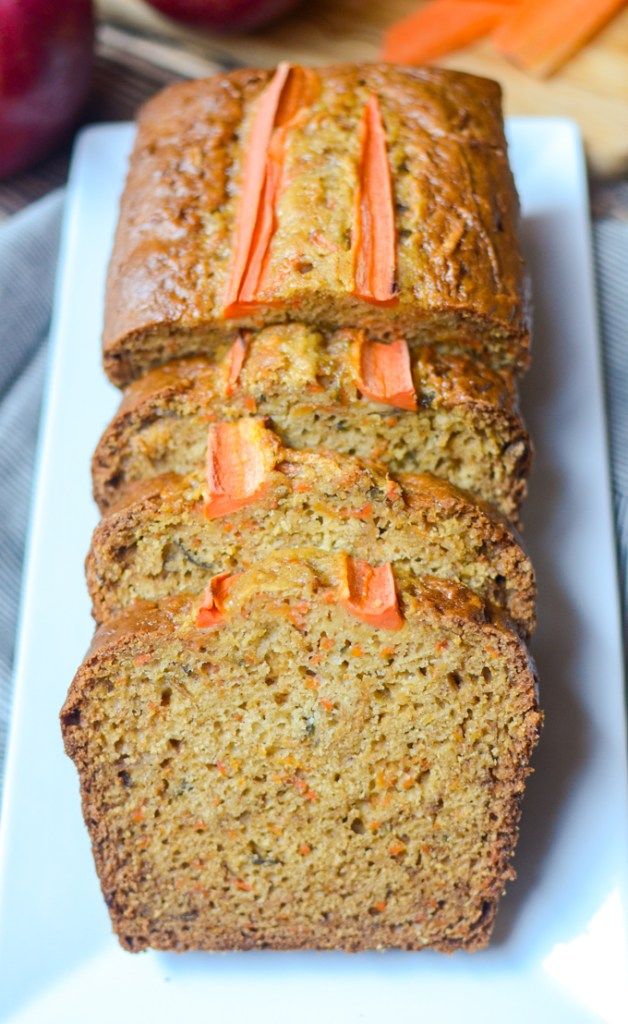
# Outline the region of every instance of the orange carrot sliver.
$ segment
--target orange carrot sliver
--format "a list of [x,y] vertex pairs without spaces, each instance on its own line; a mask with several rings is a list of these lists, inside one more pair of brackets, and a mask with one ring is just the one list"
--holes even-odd
[[316,76],[315,72],[282,61],[270,83],[260,96],[247,147],[242,173],[242,185],[236,218],[232,263],[224,300],[223,316],[228,317],[246,315],[255,304],[266,261],[271,240],[275,230],[275,208],[282,181],[286,132],[302,108],[310,104],[313,98]]
[[226,365],[226,380],[224,390],[225,397],[231,397],[235,389],[246,357],[248,345],[243,332],[241,332],[227,353]]
[[417,398],[411,371],[409,351],[406,341],[402,339],[389,343],[362,340],[357,341],[357,364],[358,370],[356,385],[361,394],[375,401],[415,412],[417,408]]
[[227,515],[257,500],[262,495],[268,484],[268,476],[274,465],[278,447],[272,433],[266,429],[262,421],[252,418],[247,418],[234,422],[222,422],[209,427],[207,465],[207,499],[204,510],[207,517],[211,519]]
[[374,304],[391,305],[397,302],[395,279],[396,267],[396,230],[392,187],[385,132],[377,96],[371,95],[364,109],[361,127],[361,145],[358,187],[356,193],[352,253],[354,281],[352,293],[357,297]]
[[378,628],[393,630],[403,628],[403,619],[399,607],[392,568],[389,562],[376,568],[363,560],[346,556],[346,578],[341,588],[341,602],[348,611],[363,621]]
[[499,51],[526,70],[542,76],[549,75],[565,62],[614,16],[625,4],[625,0],[524,0],[519,6],[512,10],[492,35],[491,40]]
[[237,301],[249,259],[258,217],[259,206],[266,175],[266,159],[281,94],[290,72],[290,63],[283,62],[278,65],[275,75],[260,97],[250,136],[242,173],[242,185],[235,228],[233,263],[225,297],[225,316],[231,315],[231,308]]
[[427,4],[390,26],[385,35],[381,56],[383,60],[394,63],[419,64],[435,60],[451,52],[465,47],[493,30],[504,16],[512,10],[512,5],[491,0],[436,0]]
[[196,624],[200,629],[222,624],[226,620],[225,605],[229,589],[237,575],[225,572],[216,575],[211,579],[204,593],[203,600],[197,614]]

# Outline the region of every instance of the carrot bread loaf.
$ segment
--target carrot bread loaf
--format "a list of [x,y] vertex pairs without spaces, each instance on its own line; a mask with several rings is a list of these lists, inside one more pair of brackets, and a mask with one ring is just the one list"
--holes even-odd
[[502,518],[445,482],[427,475],[402,475],[397,483],[376,465],[336,453],[287,449],[257,418],[210,426],[207,474],[157,477],[138,485],[127,494],[124,503],[104,518],[96,529],[87,563],[87,577],[97,622],[118,613],[139,599],[157,601],[184,591],[202,591],[208,575],[248,566],[278,548],[310,545],[326,550],[341,550],[376,563],[390,561],[414,572],[462,581],[492,603],[503,606],[526,634],[534,625],[535,584],[531,564]]
[[523,266],[517,238],[518,203],[506,152],[498,83],[440,68],[413,69],[380,64],[308,69],[283,64],[274,71],[243,70],[169,87],[142,108],[108,278],[104,340],[105,367],[112,381],[122,385],[151,367],[176,357],[209,352],[220,341],[233,340],[239,327],[298,320],[327,329],[358,326],[383,341],[402,334],[413,343],[431,342],[485,354],[494,365],[522,368],[527,365],[529,333]]
[[414,577],[405,571],[311,550],[279,553],[239,575],[213,578],[204,599],[175,598],[159,606],[143,606],[101,628],[73,683],[61,716],[66,749],[79,771],[84,813],[104,894],[119,941],[128,949],[342,948],[475,949],[487,943],[499,896],[512,873],[510,860],[516,840],[519,804],[540,722],[533,671],[524,642],[475,594],[454,582]]
[[96,450],[93,467],[95,497],[102,510],[112,505],[130,483],[168,472],[187,474],[205,463],[208,422],[257,414],[269,418],[284,442],[293,447],[319,447],[384,461],[395,472],[430,472],[490,502],[513,520],[524,496],[530,459],[529,440],[519,414],[513,373],[493,371],[472,359],[440,353],[428,346],[412,354],[402,340],[389,345],[365,340],[363,332],[341,331],[329,338],[303,325],[284,325],[241,336],[214,359],[186,359],[153,371],[128,387],[120,409]]

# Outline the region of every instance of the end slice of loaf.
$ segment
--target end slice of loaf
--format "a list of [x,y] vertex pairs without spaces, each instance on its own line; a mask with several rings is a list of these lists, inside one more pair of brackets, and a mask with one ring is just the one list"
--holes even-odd
[[168,472],[187,474],[205,463],[208,423],[256,414],[267,417],[284,442],[294,448],[324,448],[385,462],[393,472],[429,472],[491,503],[514,522],[525,492],[530,460],[530,442],[518,410],[513,373],[493,371],[472,359],[441,353],[429,346],[413,353],[397,341],[397,364],[368,367],[365,356],[380,355],[385,346],[365,340],[362,332],[343,331],[329,337],[303,325],[283,325],[247,335],[213,359],[179,360],[148,374],[127,389],[120,410],[102,437],[93,459],[94,494],[102,510],[115,502],[128,484]]
[[[501,111],[501,90],[496,82],[439,68],[415,69],[377,64],[310,69],[282,66],[276,71],[240,70],[205,80],[175,84],[151,100],[142,110],[120,214],[107,285],[104,340],[105,367],[113,382],[123,385],[152,367],[177,357],[210,352],[217,343],[234,338],[238,328],[300,320],[332,329],[357,326],[382,339],[402,335],[417,343],[443,342],[485,355],[495,365],[526,366],[528,359],[529,329],[525,278],[518,238],[518,201],[508,161]],[[359,255],[363,247],[380,261],[379,275],[387,278],[386,294],[360,284]],[[366,148],[377,161],[376,209],[361,227],[359,214],[369,190]],[[231,303],[255,263],[258,280],[248,279],[248,302]],[[248,245],[259,222],[258,238],[268,228],[263,250],[251,255]],[[264,176],[279,166],[283,171],[271,190],[264,187]],[[368,111],[375,114],[375,147],[369,147]]]
[[452,582],[417,577],[337,555],[308,550],[280,553],[239,575],[214,580],[204,601],[182,597],[156,606],[143,606],[101,628],[73,682],[61,715],[65,747],[79,771],[84,813],[103,890],[115,931],[126,949],[211,950],[268,947],[282,949],[479,948],[487,942],[498,901],[511,872],[520,801],[540,723],[534,672],[524,643],[477,595]]
[[[275,434],[254,418],[209,427],[212,462],[206,475],[163,476],[138,484],[96,527],[87,563],[87,576],[96,621],[118,614],[138,599],[155,601],[186,591],[201,591],[208,575],[248,566],[278,548],[310,545],[326,550],[342,550],[375,563],[392,562],[416,573],[459,580],[491,602],[504,608],[525,634],[534,627],[535,584],[532,566],[514,535],[501,517],[444,481],[425,475],[403,475],[395,482],[382,468],[339,453],[284,448]],[[242,465],[248,466],[248,477],[237,472]]]

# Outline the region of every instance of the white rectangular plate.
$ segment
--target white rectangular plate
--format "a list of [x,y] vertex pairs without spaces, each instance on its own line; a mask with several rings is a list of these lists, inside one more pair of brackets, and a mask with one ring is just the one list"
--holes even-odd
[[70,681],[91,637],[91,623],[81,565],[97,515],[90,499],[89,456],[119,397],[101,373],[99,347],[105,272],[132,133],[129,125],[88,128],[78,143],[69,186],[37,484],[28,556],[4,811],[0,903],[0,1019],[15,1024],[119,1024],[181,1020],[267,1024],[390,1021],[577,1024],[625,1021],[626,995],[627,796],[621,643],[601,375],[594,302],[586,182],[580,138],[573,124],[559,119],[523,119],[509,122],[511,155],[523,207],[523,239],[533,279],[536,310],[534,365],[524,385],[524,406],[538,451],[526,516],[526,537],[539,574],[539,630],[534,642],[547,720],[525,802],[517,866],[519,877],[503,900],[491,949],[476,955],[272,953],[165,955],[124,953],[112,938],[80,813],[76,774],[63,752],[57,716]]

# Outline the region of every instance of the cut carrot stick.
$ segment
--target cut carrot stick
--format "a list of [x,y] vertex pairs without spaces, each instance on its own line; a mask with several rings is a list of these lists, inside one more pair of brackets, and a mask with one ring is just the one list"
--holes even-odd
[[262,421],[252,418],[248,418],[233,422],[222,422],[209,427],[207,465],[207,499],[204,510],[207,517],[211,519],[227,515],[259,499],[268,485],[268,476],[274,466],[279,446],[277,440],[271,432],[266,429]]
[[256,114],[252,127],[242,173],[242,184],[235,226],[233,262],[225,297],[225,316],[233,315],[232,306],[237,303],[243,278],[246,272],[257,224],[258,214],[266,176],[267,153],[282,92],[291,70],[290,63],[282,62],[277,68],[275,75],[260,97]]
[[200,629],[221,624],[226,620],[225,609],[225,604],[229,588],[237,575],[225,572],[216,575],[211,579],[205,591],[202,603],[197,614],[196,624]]
[[421,64],[433,61],[451,52],[465,47],[493,30],[512,9],[512,5],[491,0],[433,0],[392,25],[385,34],[381,56],[383,60],[393,63]]
[[345,562],[346,577],[341,586],[341,604],[351,613],[364,622],[379,628],[391,630],[400,629],[403,625],[403,619],[399,607],[392,568],[389,562],[376,568],[365,561],[347,556]]
[[361,148],[352,240],[352,255],[354,280],[353,295],[370,303],[392,306],[397,300],[395,280],[396,264],[396,233],[392,187],[384,127],[377,97],[372,95],[365,106],[361,127]]
[[523,0],[522,4],[511,11],[491,36],[491,40],[497,49],[525,70],[541,77],[549,75],[564,63],[613,17],[625,4],[625,0]]
[[361,339],[355,342],[356,352],[354,358],[357,368],[356,385],[361,394],[375,401],[415,412],[417,408],[417,398],[411,371],[410,358],[407,343],[403,338],[389,344]]
[[273,78],[260,97],[247,146],[242,175],[242,184],[236,219],[233,250],[234,254],[224,300],[223,316],[228,317],[244,316],[255,304],[271,240],[275,230],[275,209],[282,182],[286,134],[301,110],[312,102],[317,80],[315,72],[284,62],[279,65]]
[[225,397],[231,397],[237,385],[240,373],[246,357],[248,344],[244,331],[240,333],[228,352],[226,361],[227,365],[226,380],[224,390]]

